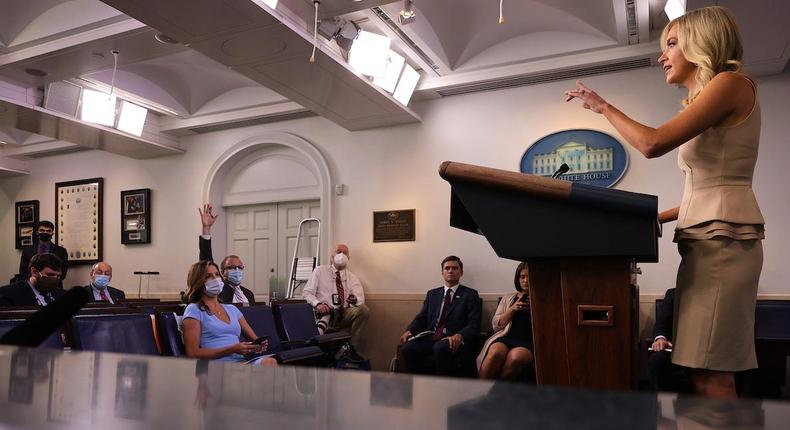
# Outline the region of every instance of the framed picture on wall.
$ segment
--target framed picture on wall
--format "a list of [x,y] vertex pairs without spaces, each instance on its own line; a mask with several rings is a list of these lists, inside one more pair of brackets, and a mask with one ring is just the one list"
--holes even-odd
[[39,220],[39,200],[33,200],[29,201],[15,202],[15,245],[16,249],[21,249],[32,244],[32,235],[34,226]]
[[103,178],[94,178],[76,181],[55,183],[56,207],[56,227],[55,232],[57,243],[68,251],[69,264],[93,264],[101,260],[102,256],[103,195]]
[[129,245],[132,244],[146,244],[151,242],[151,190],[146,188],[133,190],[121,191],[121,243]]

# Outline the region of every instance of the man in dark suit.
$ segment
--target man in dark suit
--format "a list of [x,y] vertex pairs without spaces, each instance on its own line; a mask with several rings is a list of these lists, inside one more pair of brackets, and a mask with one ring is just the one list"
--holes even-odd
[[463,273],[463,264],[457,256],[448,256],[441,263],[441,271],[444,282],[444,286],[428,291],[426,298],[420,311],[400,338],[401,350],[406,370],[413,373],[425,373],[425,359],[432,356],[435,367],[435,373],[439,375],[454,375],[471,363],[474,358],[472,345],[476,343],[480,328],[480,317],[479,296],[477,291],[459,283]]
[[30,260],[28,269],[30,273],[28,279],[19,280],[13,283],[0,288],[0,306],[34,306],[38,305],[45,306],[61,296],[65,293],[61,285],[61,278],[64,264],[59,257],[52,253],[36,254]]
[[23,248],[20,260],[19,271],[16,280],[26,280],[30,276],[29,269],[29,262],[33,256],[46,253],[51,253],[55,255],[63,262],[61,279],[65,278],[68,268],[68,255],[66,249],[52,242],[52,238],[54,233],[54,223],[44,220],[37,223],[34,229],[33,240],[33,244],[27,247]]
[[[244,306],[255,305],[254,293],[250,290],[242,286],[244,271],[244,266],[242,261],[237,255],[229,255],[224,258],[220,264],[220,270],[225,283],[223,289],[217,298],[223,303],[239,303]],[[218,215],[213,214],[213,206],[209,203],[205,203],[202,210],[199,208],[202,226],[202,234],[199,238],[199,259],[202,261],[214,261],[211,246],[211,229]]]
[[675,287],[667,290],[663,300],[656,304],[656,319],[654,327],[654,339],[651,346],[652,352],[648,359],[648,371],[652,387],[657,391],[691,392],[688,378],[683,368],[672,363],[671,359],[674,313],[674,297]]
[[122,290],[109,286],[112,276],[112,268],[107,262],[100,262],[93,265],[90,274],[91,280],[91,284],[83,287],[89,294],[92,302],[108,302],[112,304],[116,304],[120,301],[125,299],[125,294]]

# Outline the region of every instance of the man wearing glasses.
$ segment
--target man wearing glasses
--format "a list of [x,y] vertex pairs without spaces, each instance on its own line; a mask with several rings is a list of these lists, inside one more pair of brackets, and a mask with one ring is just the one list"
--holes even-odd
[[[226,304],[235,303],[240,303],[244,306],[256,305],[253,292],[242,286],[244,271],[244,266],[242,261],[237,255],[229,255],[224,258],[220,264],[220,269],[224,282],[224,286],[218,297],[221,302]],[[211,228],[217,217],[213,212],[213,208],[210,203],[205,203],[202,210],[199,208],[202,226],[202,233],[199,239],[200,260],[213,261],[213,255],[211,247]]]

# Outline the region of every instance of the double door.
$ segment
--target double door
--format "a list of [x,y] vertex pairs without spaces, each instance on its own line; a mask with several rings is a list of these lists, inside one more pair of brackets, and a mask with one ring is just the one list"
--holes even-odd
[[[290,270],[297,238],[298,226],[304,218],[320,218],[320,200],[274,203],[260,205],[231,207],[226,208],[227,224],[227,243],[228,255],[236,254],[244,261],[245,271],[244,286],[251,290],[258,296],[270,297],[274,291],[278,297],[284,297],[290,277]],[[308,228],[304,230],[299,248],[299,256],[314,256],[318,239],[318,230],[315,223],[310,223]]]

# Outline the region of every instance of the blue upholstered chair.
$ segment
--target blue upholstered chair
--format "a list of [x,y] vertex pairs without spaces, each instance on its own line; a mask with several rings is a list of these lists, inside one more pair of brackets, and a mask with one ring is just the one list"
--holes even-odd
[[323,351],[335,350],[350,340],[351,336],[349,332],[345,331],[339,331],[330,333],[320,334],[316,325],[314,313],[312,306],[307,303],[297,303],[293,304],[276,304],[274,310],[278,329],[283,339],[289,342],[297,342],[306,345],[321,347]]
[[[42,348],[63,349],[64,346],[60,329],[47,338],[44,342],[42,342],[38,347]],[[0,320],[0,337],[24,321],[24,319],[11,319],[9,320]]]
[[83,350],[152,355],[159,355],[154,333],[151,315],[145,314],[119,314],[115,315],[85,315],[73,317],[71,321],[72,345],[74,349]]
[[286,364],[315,364],[324,360],[324,354],[319,347],[313,346],[290,348],[290,342],[282,343],[277,331],[272,310],[268,305],[260,305],[259,306],[241,307],[240,310],[248,323],[258,336],[268,336],[269,352],[276,354],[275,358],[281,363]]
[[177,357],[185,356],[186,353],[183,341],[183,334],[179,327],[181,317],[174,312],[162,312],[157,315],[157,325],[160,343],[163,355]]

